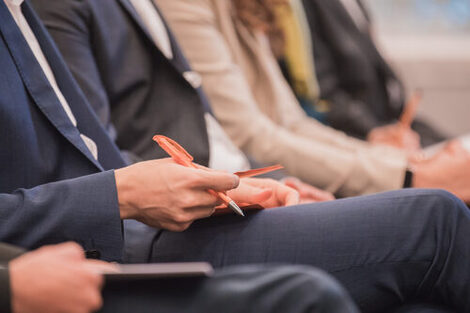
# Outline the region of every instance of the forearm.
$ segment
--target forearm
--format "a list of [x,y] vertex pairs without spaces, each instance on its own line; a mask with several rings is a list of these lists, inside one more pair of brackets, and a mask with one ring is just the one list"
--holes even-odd
[[122,231],[115,180],[113,171],[109,171],[78,178],[61,181],[35,187],[31,189],[21,189],[9,194],[0,194],[0,241],[7,242],[26,248],[35,248],[43,245],[69,241],[75,241],[81,244],[85,250],[98,250],[103,258],[107,260],[120,260],[123,242]]
[[[389,190],[398,189],[403,186],[404,178],[407,165],[406,157],[392,149],[381,148],[367,148],[345,149],[341,147],[302,137],[282,129],[272,129],[268,128],[251,134],[251,140],[243,147],[245,151],[253,155],[257,159],[267,164],[280,163],[284,165],[288,173],[301,179],[313,185],[337,194],[341,196],[352,196]],[[246,132],[248,127],[243,128]]]
[[350,151],[354,151],[358,149],[370,148],[370,145],[365,141],[357,139],[353,137],[347,135],[343,132],[330,127],[323,124],[310,117],[306,117],[294,125],[291,130],[298,135],[304,137],[326,144],[332,145],[345,150]]

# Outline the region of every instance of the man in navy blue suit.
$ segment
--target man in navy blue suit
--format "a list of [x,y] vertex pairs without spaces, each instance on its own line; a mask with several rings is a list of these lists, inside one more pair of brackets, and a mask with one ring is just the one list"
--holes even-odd
[[[88,105],[48,35],[27,2],[20,6],[22,1],[4,0],[0,5],[0,114],[0,163],[2,176],[0,186],[0,240],[30,248],[70,240],[78,241],[90,254],[108,260],[120,260],[127,237],[122,237],[122,219],[134,219],[162,229],[154,238],[144,261],[206,260],[218,267],[250,263],[280,263],[317,265],[331,272],[345,284],[362,310],[370,312],[392,308],[406,301],[421,297],[464,311],[470,309],[470,289],[464,279],[470,270],[467,260],[470,256],[470,248],[466,243],[470,230],[470,217],[466,206],[458,199],[443,191],[411,190],[313,205],[285,207],[253,213],[244,219],[230,215],[202,220],[211,215],[218,200],[205,193],[208,188],[224,191],[234,189],[240,183],[234,175],[216,171],[190,169],[179,166],[168,160],[149,161],[126,167],[116,147]],[[271,182],[259,191],[262,180],[242,180],[241,186],[230,193],[235,200],[251,201],[250,196],[265,197],[264,201],[271,206],[295,203],[296,191],[284,189]],[[180,234],[171,231],[187,229],[192,224],[191,228]]]

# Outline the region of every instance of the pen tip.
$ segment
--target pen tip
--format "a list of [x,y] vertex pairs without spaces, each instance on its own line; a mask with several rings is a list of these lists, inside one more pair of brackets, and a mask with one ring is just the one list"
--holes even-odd
[[238,205],[233,201],[230,201],[228,205],[229,205],[229,206],[233,211],[239,215],[244,217],[245,215]]

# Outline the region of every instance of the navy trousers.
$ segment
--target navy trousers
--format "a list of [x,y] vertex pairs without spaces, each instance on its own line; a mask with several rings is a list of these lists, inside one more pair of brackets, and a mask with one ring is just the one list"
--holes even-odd
[[183,233],[161,232],[154,242],[150,261],[159,262],[190,261],[207,261],[217,268],[245,264],[295,264],[312,265],[331,273],[345,286],[362,312],[384,312],[393,310],[410,301],[423,300],[431,303],[442,304],[457,312],[470,312],[470,213],[464,203],[447,192],[436,190],[421,190],[411,189],[399,191],[316,204],[279,208],[250,213],[246,218],[230,215],[198,221]]

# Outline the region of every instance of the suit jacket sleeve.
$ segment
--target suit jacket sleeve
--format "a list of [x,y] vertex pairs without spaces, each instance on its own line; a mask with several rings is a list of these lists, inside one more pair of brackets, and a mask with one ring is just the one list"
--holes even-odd
[[82,245],[85,250],[98,250],[104,260],[117,261],[121,259],[123,243],[122,230],[115,184],[114,171],[108,171],[87,176],[41,185],[31,189],[20,189],[8,194],[0,194],[0,241],[9,243],[26,248],[35,248],[48,244],[53,244],[68,241],[75,241]]
[[259,161],[267,164],[281,162],[289,173],[319,187],[347,196],[398,188],[402,187],[406,165],[405,157],[399,154],[399,159],[389,158],[374,151],[358,141],[350,139],[343,134],[323,126],[311,119],[305,117],[299,106],[292,101],[286,105],[284,112],[291,120],[289,127],[279,126],[260,110],[250,87],[233,55],[225,38],[219,30],[219,23],[229,23],[231,11],[218,16],[215,7],[218,0],[194,0],[190,1],[178,0],[166,1],[162,0],[157,2],[171,25],[194,69],[202,75],[204,90],[208,95],[216,115],[233,141],[247,153]]

